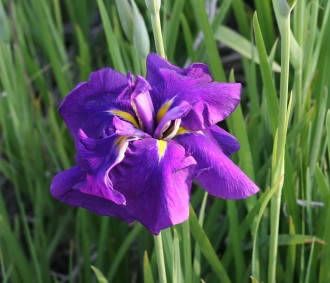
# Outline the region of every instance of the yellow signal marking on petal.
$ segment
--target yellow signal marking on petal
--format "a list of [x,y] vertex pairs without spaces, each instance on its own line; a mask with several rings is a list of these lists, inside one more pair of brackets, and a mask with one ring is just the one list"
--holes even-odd
[[109,112],[126,120],[127,121],[132,123],[136,128],[140,128],[138,124],[134,118],[130,113],[124,111],[118,110],[110,110]]
[[162,140],[157,140],[158,150],[158,152],[159,160],[163,158],[161,157],[163,157],[167,146],[167,142]]
[[136,106],[133,100],[131,100],[131,105],[138,119],[139,127],[141,130],[142,128],[143,125],[139,116],[138,113]]
[[115,144],[115,146],[118,148],[120,148],[125,142],[127,138],[126,136],[120,136],[116,139]]
[[164,116],[173,102],[173,99],[166,101],[161,107],[158,112],[156,118],[157,123],[161,122],[160,121]]
[[184,128],[184,127],[181,126],[181,128],[180,126],[176,134],[177,135],[179,135],[192,132],[192,131],[189,130]]

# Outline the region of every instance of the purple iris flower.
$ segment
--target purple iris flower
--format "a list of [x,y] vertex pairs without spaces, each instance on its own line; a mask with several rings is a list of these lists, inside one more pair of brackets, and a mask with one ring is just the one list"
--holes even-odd
[[88,82],[82,83],[70,92],[61,105],[59,110],[74,139],[77,152],[75,157],[77,165],[56,175],[52,181],[51,190],[53,197],[74,206],[80,206],[100,215],[115,216],[128,222],[139,221],[152,233],[157,234],[163,229],[187,220],[189,216],[189,202],[192,180],[196,179],[207,192],[214,196],[226,199],[242,199],[254,194],[260,189],[227,157],[239,149],[239,144],[234,137],[215,124],[227,118],[239,104],[241,89],[240,83],[225,83],[213,82],[207,66],[201,63],[195,63],[184,69],[177,67],[155,54],[150,54],[147,59],[147,77],[124,75],[110,68],[102,69],[91,74]]

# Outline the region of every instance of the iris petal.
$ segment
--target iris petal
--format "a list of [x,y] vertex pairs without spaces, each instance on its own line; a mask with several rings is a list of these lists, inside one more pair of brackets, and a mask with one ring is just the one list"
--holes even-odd
[[228,117],[234,110],[237,106],[240,100],[241,86],[239,83],[223,83],[213,82],[206,65],[201,63],[195,63],[185,69],[181,69],[165,62],[166,60],[162,58],[158,58],[154,53],[147,58],[147,69],[148,67],[147,79],[153,87],[151,95],[157,112],[165,102],[174,98],[171,108],[175,107],[183,101],[187,101],[192,107],[191,111],[182,120],[182,125],[189,130],[199,130],[207,128]]
[[173,65],[168,61],[163,58],[157,54],[153,53],[152,53],[148,55],[146,65],[147,63],[147,77],[146,75],[147,80],[152,86],[156,85],[161,81],[161,77],[159,75],[159,70],[162,69],[169,69],[174,71],[178,73],[182,73],[183,75],[183,70],[177,66]]
[[78,152],[76,156],[76,160],[83,170],[86,171],[86,182],[85,186],[80,188],[80,191],[86,194],[104,198],[112,201],[117,204],[125,204],[126,201],[124,196],[119,192],[114,189],[111,181],[109,178],[109,172],[114,166],[122,161],[128,144],[122,137],[116,134],[100,140],[89,139],[81,130],[79,134]]
[[195,161],[192,157],[187,155],[183,147],[172,141],[164,142],[159,148],[159,141],[149,138],[141,140],[133,141],[127,150],[123,161],[111,170],[110,175],[114,185],[115,189],[119,191],[125,195],[127,211],[133,215],[153,233],[158,234],[161,230],[184,221],[189,217],[189,197]]
[[132,91],[132,78],[129,78],[114,70],[109,68],[105,68],[95,72],[90,75],[88,82],[82,83],[69,93],[61,104],[59,110],[69,129],[73,137],[77,140],[79,129],[82,129],[89,137],[97,139],[102,136],[106,127],[112,126],[112,122],[113,114],[109,110],[115,109],[127,112],[134,116],[130,103],[129,95]]
[[130,123],[123,121],[117,117],[114,117],[113,120],[113,124],[116,130],[116,133],[120,135],[121,136],[133,137],[142,138],[150,137],[150,135],[136,128]]
[[133,115],[127,112],[114,109],[114,110],[107,111],[110,113],[116,116],[120,117],[125,120],[129,122],[133,125],[136,127],[134,128],[139,128],[139,126],[135,119]]
[[105,198],[101,197],[95,195],[87,194],[81,189],[87,186],[86,173],[80,169],[80,166],[75,166],[58,174],[53,178],[50,191],[51,191],[52,196],[58,199],[63,202],[73,206],[79,206],[89,210],[100,215],[111,216],[115,216],[120,218],[128,222],[132,222],[136,219],[126,211],[125,206],[120,206],[109,200]]
[[163,137],[163,133],[169,128],[171,121],[174,121],[183,117],[190,111],[191,107],[191,105],[185,101],[182,101],[181,104],[175,107],[170,109],[162,118],[154,132],[154,137],[158,139],[164,138]]
[[232,154],[240,149],[240,146],[236,138],[221,128],[215,125],[203,130],[204,134],[210,138],[214,142],[219,145],[219,146],[224,153],[228,156],[232,155]]
[[227,157],[218,145],[216,144],[209,138],[202,133],[193,132],[195,133],[188,133],[176,136],[175,140],[180,144],[194,157],[197,162],[196,172],[198,173],[197,179],[205,190],[214,196],[226,199],[240,199],[248,197],[259,191],[258,187]]
[[149,92],[151,88],[148,82],[141,76],[137,76],[137,80],[134,92],[132,93],[131,98],[132,105],[136,112],[136,114],[139,118],[142,124],[142,128],[146,133],[152,134],[154,127],[154,109],[151,98]]

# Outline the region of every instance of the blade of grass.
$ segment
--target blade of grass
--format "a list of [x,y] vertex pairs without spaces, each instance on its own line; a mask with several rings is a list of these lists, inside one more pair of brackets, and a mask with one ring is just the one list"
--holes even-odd
[[105,35],[107,40],[109,52],[110,55],[115,69],[120,72],[125,73],[125,69],[119,47],[116,38],[115,40],[115,35],[107,12],[103,0],[97,0],[97,2],[101,16],[102,21],[105,32]]
[[[220,25],[217,29],[214,35],[215,39],[216,39],[228,46],[246,58],[254,61],[255,63],[260,64],[260,58],[259,60],[258,49],[260,53],[261,53],[263,61],[261,62],[263,63],[267,62],[267,55],[263,45],[259,48],[259,49],[255,46],[248,40],[233,30],[225,26]],[[281,68],[278,63],[274,62],[273,61],[271,69],[275,72],[281,72]],[[259,42],[262,40],[261,33],[258,33],[258,38]],[[254,56],[252,56],[251,50],[253,50]]]
[[176,0],[178,1],[174,1],[174,6],[170,15],[170,19],[166,26],[166,29],[164,29],[164,38],[165,48],[168,58],[173,59],[179,32],[180,21],[185,2],[185,0]]
[[133,242],[141,232],[143,228],[143,226],[137,223],[127,236],[126,235],[125,239],[118,250],[115,257],[111,263],[111,267],[107,275],[107,279],[108,278],[111,283],[115,275],[121,261],[127,252],[129,248]]
[[212,29],[206,12],[205,5],[205,0],[196,0],[193,6],[197,20],[202,31],[204,36],[204,40],[209,60],[210,68],[215,80],[220,81],[226,81],[226,78],[222,63],[221,64],[221,59],[218,51],[216,42],[214,37],[212,33]]
[[[201,277],[201,251],[199,246],[198,243],[195,244],[194,253],[193,267],[194,271],[194,281],[190,281],[193,282],[199,282],[199,281]],[[205,213],[206,203],[208,194],[206,191],[204,194],[203,200],[201,205],[199,218],[198,220],[201,227],[203,227]]]
[[[179,242],[179,238],[177,230],[174,227],[172,228],[173,232],[173,257],[172,262],[173,278],[173,282],[185,282],[186,278],[184,281],[181,266],[180,247]],[[184,239],[184,241],[187,241],[187,239]],[[187,281],[190,282],[192,281]]]
[[190,230],[189,221],[185,221],[181,226],[182,226],[183,252],[184,274],[184,278],[186,282],[192,282],[192,265],[191,258],[192,260],[191,243]]
[[189,220],[191,229],[191,232],[194,238],[199,245],[202,252],[206,259],[209,263],[218,279],[222,282],[227,283],[231,282],[227,273],[218,257],[215,252],[207,236],[204,231],[201,227],[196,216],[194,211],[192,207],[190,207],[190,216]]
[[144,283],[154,283],[152,272],[152,270],[149,261],[147,252],[145,250],[144,254],[143,265]]
[[98,283],[108,283],[108,281],[103,274],[99,269],[92,265],[91,264],[91,269],[92,269],[98,281]]
[[273,132],[275,131],[277,124],[279,112],[279,105],[275,88],[275,85],[273,80],[271,71],[269,66],[268,59],[259,24],[257,14],[254,14],[253,19],[253,25],[256,39],[256,43],[259,55],[260,61],[260,66],[263,83],[265,88],[267,108],[270,114],[269,117]]

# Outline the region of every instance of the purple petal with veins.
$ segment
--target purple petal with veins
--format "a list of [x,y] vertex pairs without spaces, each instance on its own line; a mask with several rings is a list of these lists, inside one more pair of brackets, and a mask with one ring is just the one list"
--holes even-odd
[[142,124],[142,129],[149,134],[152,134],[154,127],[154,108],[150,96],[149,91],[151,88],[148,82],[141,76],[137,76],[137,80],[136,84],[135,89],[131,96],[131,101],[138,117]]
[[124,121],[117,117],[114,117],[113,120],[113,124],[116,130],[116,133],[121,136],[125,136],[130,137],[130,136],[144,138],[150,137],[150,135],[140,130],[135,128],[131,123]]

